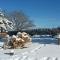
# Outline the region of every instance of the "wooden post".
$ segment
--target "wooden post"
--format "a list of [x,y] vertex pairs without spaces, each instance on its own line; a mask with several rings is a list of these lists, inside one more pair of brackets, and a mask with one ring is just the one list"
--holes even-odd
[[3,32],[3,28],[1,26],[1,34]]
[[58,38],[58,45],[60,45],[60,38]]

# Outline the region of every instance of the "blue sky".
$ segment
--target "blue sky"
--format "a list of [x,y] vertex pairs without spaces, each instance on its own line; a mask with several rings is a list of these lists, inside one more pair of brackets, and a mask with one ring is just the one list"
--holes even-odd
[[9,11],[18,10],[22,10],[27,14],[25,15],[29,16],[30,19],[33,20],[34,24],[38,27],[47,28],[48,27],[49,28],[56,27],[60,26],[60,0],[0,0],[0,8],[5,9],[3,10],[7,9]]

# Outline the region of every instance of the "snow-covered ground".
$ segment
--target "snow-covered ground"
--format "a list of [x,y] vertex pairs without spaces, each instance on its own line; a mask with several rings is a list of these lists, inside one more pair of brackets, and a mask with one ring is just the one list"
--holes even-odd
[[[0,60],[60,60],[60,45],[55,44],[58,43],[56,42],[58,41],[53,38],[45,39],[47,38],[43,39],[45,38],[33,38],[32,44],[27,48],[19,49],[8,49],[4,50],[0,48]],[[12,55],[12,56],[7,53],[10,53],[11,50],[14,50],[14,55]],[[50,40],[50,44],[49,42]],[[47,41],[47,42],[46,43],[46,41]]]

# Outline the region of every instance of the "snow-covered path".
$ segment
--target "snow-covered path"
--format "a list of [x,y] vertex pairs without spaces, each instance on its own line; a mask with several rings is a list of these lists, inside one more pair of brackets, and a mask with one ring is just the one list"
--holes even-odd
[[7,50],[0,49],[0,60],[60,60],[60,46],[56,45],[48,44],[44,45],[44,44],[33,43],[29,48],[19,49],[14,49],[14,54],[15,55],[11,56],[7,54],[4,54],[9,52],[13,49],[5,49]]
[[[8,49],[4,50],[0,48],[0,60],[60,60],[60,45],[56,45],[56,39],[55,41],[52,37],[52,39],[48,38],[51,40],[49,40],[45,38],[44,40],[39,38],[39,39],[36,40],[36,38],[31,42],[33,42],[28,48],[18,49]],[[8,53],[12,50],[14,50],[14,55],[10,56],[12,55],[6,54]],[[47,41],[47,42],[46,43],[46,41]]]

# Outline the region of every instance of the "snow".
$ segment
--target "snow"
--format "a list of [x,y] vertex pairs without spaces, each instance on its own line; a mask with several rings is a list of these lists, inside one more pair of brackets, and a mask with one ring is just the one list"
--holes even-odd
[[0,47],[3,46],[4,42],[0,42]]
[[34,35],[31,37],[35,38],[39,38],[41,36],[39,35]]
[[12,21],[10,21],[6,18],[4,16],[3,12],[0,11],[0,28],[1,26],[4,30],[9,31],[15,30],[14,29],[14,25]]
[[[0,49],[0,60],[60,60],[60,45],[57,45],[56,42],[54,42],[51,44],[51,43],[50,44],[47,44],[48,43],[44,44],[45,40],[43,37],[41,41],[39,41],[40,39],[35,39],[33,38],[32,44],[28,48],[23,48],[23,49],[6,49],[5,51],[4,49]],[[14,55],[6,54],[9,53],[10,51],[14,51]],[[37,40],[37,42],[34,42],[34,40]],[[43,40],[43,42],[42,43],[40,43]],[[52,40],[50,39],[52,43]],[[53,41],[55,41],[54,38]],[[49,41],[49,39],[47,41]],[[57,40],[56,41],[57,41]],[[38,42],[39,42],[39,43]],[[55,43],[55,44],[54,44]]]
[[59,37],[60,39],[60,34],[59,34],[54,37],[58,39]]
[[4,43],[2,38],[1,40],[0,38],[0,49],[2,47]]
[[31,37],[36,38],[47,38],[45,37],[50,38],[53,36],[51,35],[34,35]]
[[[5,24],[6,30],[10,31],[13,30],[14,27],[12,22],[5,18],[4,19],[2,17],[2,20],[4,20],[4,21],[6,25]],[[4,23],[3,22],[3,24],[4,24]]]

